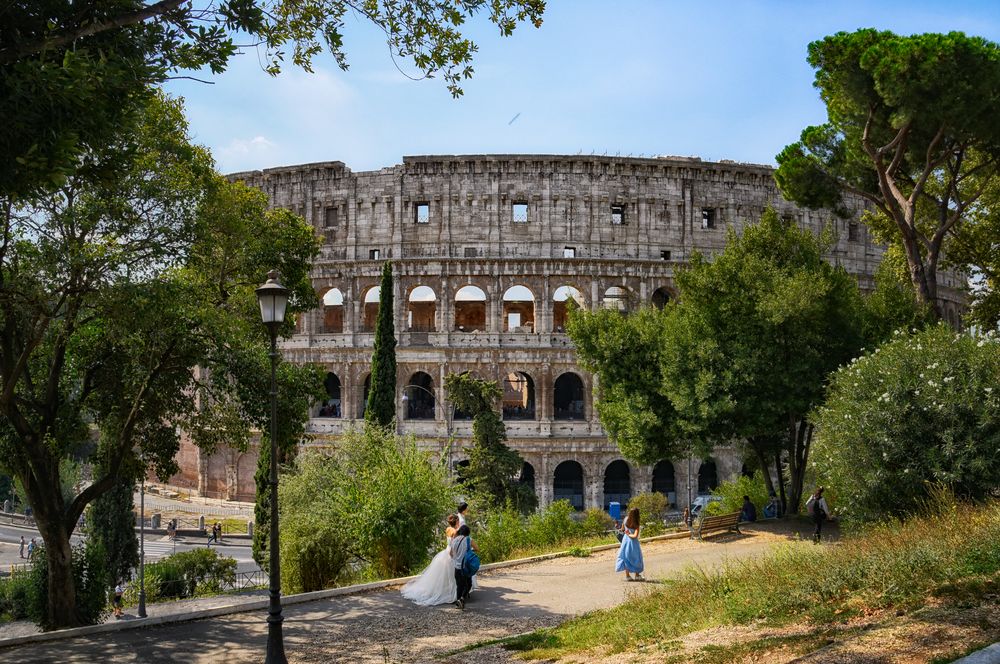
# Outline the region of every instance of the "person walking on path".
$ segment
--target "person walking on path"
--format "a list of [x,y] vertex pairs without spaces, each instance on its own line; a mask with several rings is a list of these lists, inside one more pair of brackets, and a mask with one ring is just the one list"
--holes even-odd
[[23,535],[21,535],[19,545],[19,557],[23,559],[25,556],[25,551],[26,543],[25,539]]
[[828,518],[830,513],[829,508],[823,496],[824,488],[820,485],[806,502],[806,506],[807,512],[813,520],[815,524],[815,528],[813,538],[813,542],[817,544],[821,541],[821,534],[823,522]]
[[122,609],[124,589],[123,584],[119,581],[114,588],[113,607],[114,616],[117,620],[123,617]]
[[741,511],[740,520],[746,522],[755,522],[757,519],[757,513],[755,505],[750,500],[748,496],[744,495],[743,498],[743,503]]
[[221,524],[217,522],[218,523],[213,524],[211,529],[211,533],[206,544],[207,548],[214,541],[218,546],[219,542],[219,537],[221,533]]
[[466,525],[461,525],[458,530],[449,547],[454,569],[454,573],[456,584],[456,596],[455,605],[460,609],[465,609],[465,604],[472,587],[472,577],[465,573],[463,564],[467,553],[470,549],[478,552],[478,548],[470,536],[470,528]]
[[31,562],[37,545],[34,537],[32,537],[27,547],[27,561]]
[[616,572],[625,571],[625,581],[644,581],[642,574],[644,566],[639,536],[640,528],[640,513],[638,508],[632,508],[628,513],[623,525],[622,531],[623,535],[616,562]]

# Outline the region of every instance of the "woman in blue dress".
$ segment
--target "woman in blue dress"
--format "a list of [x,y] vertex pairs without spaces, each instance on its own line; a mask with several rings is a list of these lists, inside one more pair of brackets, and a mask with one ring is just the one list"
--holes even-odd
[[623,525],[622,531],[623,535],[616,563],[616,572],[625,571],[625,581],[644,581],[642,574],[644,567],[639,538],[640,526],[640,516],[638,508],[632,508],[628,513]]

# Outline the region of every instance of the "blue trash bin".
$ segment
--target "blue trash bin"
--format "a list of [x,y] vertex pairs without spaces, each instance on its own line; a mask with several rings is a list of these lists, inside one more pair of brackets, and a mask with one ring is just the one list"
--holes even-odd
[[609,503],[608,513],[615,521],[619,521],[621,518],[621,506],[619,502],[614,501]]

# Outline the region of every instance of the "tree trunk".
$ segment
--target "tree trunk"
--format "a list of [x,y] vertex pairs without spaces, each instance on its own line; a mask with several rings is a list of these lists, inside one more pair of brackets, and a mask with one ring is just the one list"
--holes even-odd
[[800,420],[792,429],[792,447],[790,454],[793,461],[790,465],[790,476],[789,480],[790,488],[789,505],[797,514],[800,506],[803,492],[804,478],[807,465],[808,455],[812,434],[812,425],[805,420]]
[[778,482],[779,495],[782,508],[782,514],[785,514],[787,510],[786,494],[785,493],[783,473],[781,463],[781,452],[779,450],[775,452],[775,465]]
[[79,626],[80,622],[76,610],[76,591],[72,565],[72,552],[69,532],[59,520],[55,523],[39,520],[38,524],[45,546],[48,576],[47,582],[48,602],[47,628],[54,629]]
[[763,443],[757,439],[752,438],[747,440],[754,452],[764,478],[765,485],[768,491],[769,495],[776,495],[774,484],[768,466],[768,462],[765,448]]

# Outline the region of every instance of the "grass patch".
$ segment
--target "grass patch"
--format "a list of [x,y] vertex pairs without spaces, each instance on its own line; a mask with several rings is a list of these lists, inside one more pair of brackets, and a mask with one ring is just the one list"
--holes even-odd
[[821,627],[889,610],[910,612],[924,605],[929,597],[940,594],[948,601],[973,602],[996,590],[996,576],[1000,570],[1000,500],[983,505],[947,504],[935,513],[905,521],[893,521],[873,526],[833,547],[797,543],[778,546],[768,555],[730,563],[713,571],[690,568],[657,590],[608,610],[595,612],[509,644],[527,659],[560,658],[576,652],[598,649],[612,654],[675,639],[689,633],[714,626],[758,623],[769,627],[801,622]]

